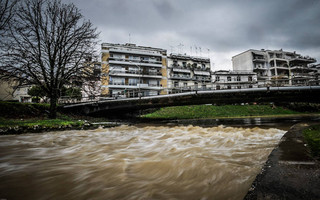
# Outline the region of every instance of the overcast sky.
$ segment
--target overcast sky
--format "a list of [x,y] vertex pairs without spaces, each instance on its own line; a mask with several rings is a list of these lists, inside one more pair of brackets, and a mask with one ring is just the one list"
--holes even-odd
[[85,18],[90,20],[99,29],[101,42],[118,43],[124,44],[130,42],[142,46],[157,47],[167,49],[169,53],[184,53],[196,56],[210,57],[213,70],[232,69],[231,57],[249,49],[262,49],[295,51],[303,55],[308,55],[315,58],[320,62],[320,0],[236,0],[232,1],[224,0],[219,1],[213,0],[90,0],[62,0],[67,3],[72,2],[80,9]]

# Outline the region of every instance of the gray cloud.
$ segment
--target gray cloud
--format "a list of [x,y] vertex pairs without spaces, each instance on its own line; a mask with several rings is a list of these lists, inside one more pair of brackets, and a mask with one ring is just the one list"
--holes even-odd
[[[125,43],[129,41],[129,32],[131,36],[131,41],[139,45],[154,46],[182,52],[191,53],[191,46],[195,55],[195,46],[201,47],[203,56],[207,56],[206,49],[210,49],[210,56],[216,64],[216,68],[223,67],[231,68],[231,59],[232,53],[239,53],[250,48],[283,49],[300,53],[304,55],[308,53],[320,61],[320,14],[319,10],[320,0],[310,0],[306,1],[296,0],[271,0],[267,1],[261,0],[243,0],[239,1],[223,0],[219,1],[205,0],[128,0],[64,0],[64,2],[72,2],[81,9],[85,17],[93,22],[101,32],[100,38],[104,42],[110,42]],[[178,44],[184,44],[183,48],[177,48]],[[196,54],[200,54],[199,48]]]

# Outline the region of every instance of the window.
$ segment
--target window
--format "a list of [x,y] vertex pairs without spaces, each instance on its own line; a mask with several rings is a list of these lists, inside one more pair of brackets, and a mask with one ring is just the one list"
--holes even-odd
[[253,88],[253,86],[251,85],[249,85],[249,88]]
[[220,77],[218,76],[216,76],[216,81],[220,81]]
[[187,63],[186,62],[182,62],[183,67],[186,68],[187,67]]
[[179,82],[174,82],[174,87],[178,87],[179,86]]
[[227,89],[231,89],[231,86],[229,85],[228,84]]
[[231,76],[228,76],[227,79],[227,81],[231,81]]
[[129,85],[137,85],[138,83],[138,79],[133,78],[129,78]]
[[216,88],[216,90],[220,90],[220,85],[217,85]]
[[237,86],[237,89],[241,89],[241,86]]
[[187,87],[187,83],[185,81],[184,85],[185,89]]
[[114,85],[124,85],[125,81],[125,79],[123,78],[114,77],[110,77],[110,83]]
[[251,75],[250,77],[249,75],[248,80],[248,81],[252,81],[253,80]]
[[206,68],[205,64],[202,64],[202,69],[205,69]]
[[237,76],[237,81],[241,81],[241,76]]

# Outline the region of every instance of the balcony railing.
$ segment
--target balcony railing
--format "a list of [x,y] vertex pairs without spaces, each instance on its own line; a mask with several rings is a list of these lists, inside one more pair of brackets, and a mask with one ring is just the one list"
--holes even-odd
[[147,63],[158,64],[162,64],[162,62],[161,61],[153,60],[146,60],[134,59],[122,58],[110,57],[109,60],[116,61],[131,62],[135,63],[139,65],[141,63]]
[[145,72],[141,70],[128,70],[124,71],[120,70],[112,70],[108,73],[111,75],[121,74],[125,74],[126,76],[126,74],[131,75],[129,74],[144,75],[149,75],[158,76],[162,76],[162,73],[160,72]]

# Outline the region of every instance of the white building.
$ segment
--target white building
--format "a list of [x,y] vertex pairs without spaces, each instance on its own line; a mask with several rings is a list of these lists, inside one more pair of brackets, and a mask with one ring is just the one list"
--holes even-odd
[[32,98],[29,94],[28,96],[28,91],[30,90],[32,86],[30,85],[27,85],[23,86],[19,86],[14,90],[13,95],[13,100],[18,101],[24,103],[30,103],[32,102]]
[[215,71],[212,76],[213,86],[216,90],[229,89],[237,89],[252,88],[256,88],[258,87],[257,78],[257,74],[253,72],[239,72],[231,71],[221,70],[219,71]]
[[168,82],[168,87],[170,90],[170,92],[174,92],[176,90],[181,90],[202,89],[207,89],[211,88],[211,78],[210,63],[210,59],[208,58],[191,56],[179,54],[171,54],[168,57],[168,68],[167,72]]
[[270,84],[279,86],[286,85],[303,85],[308,84],[311,79],[313,78],[311,74],[314,70],[308,65],[317,61],[313,58],[308,57],[310,56],[302,56],[295,52],[291,52],[283,51],[282,49],[278,50],[255,50],[251,49],[232,57],[233,71],[252,72],[256,72],[259,84]]

